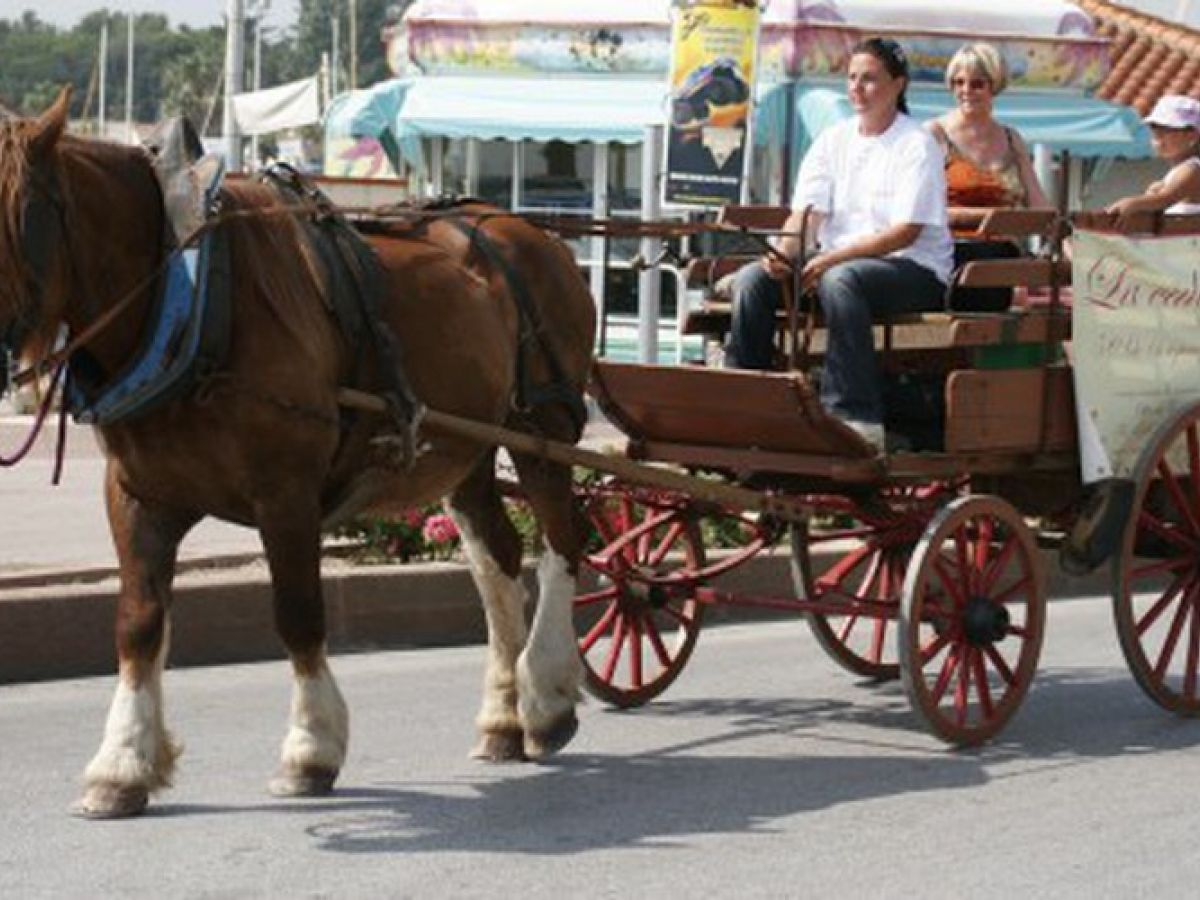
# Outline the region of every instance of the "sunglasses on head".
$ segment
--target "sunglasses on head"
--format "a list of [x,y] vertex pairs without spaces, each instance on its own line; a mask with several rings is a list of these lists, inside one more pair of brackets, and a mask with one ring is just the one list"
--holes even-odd
[[986,88],[990,85],[990,81],[986,78],[980,77],[953,77],[950,82],[952,89],[958,89],[964,87],[971,90],[982,90]]

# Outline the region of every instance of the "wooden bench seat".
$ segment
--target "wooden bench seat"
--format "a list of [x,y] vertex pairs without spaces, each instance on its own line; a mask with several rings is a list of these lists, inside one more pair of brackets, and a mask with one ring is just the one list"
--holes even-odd
[[[1015,307],[999,313],[949,312],[900,315],[879,323],[888,333],[883,340],[886,346],[960,347],[1067,340],[1071,336],[1068,310],[1059,309],[1052,318],[1045,310],[1039,312]],[[953,284],[959,288],[1014,288],[1021,298],[1070,287],[1072,269],[1068,260],[1039,257],[1022,257],[1010,259],[975,260],[956,271]],[[757,257],[752,255],[734,254],[694,259],[687,265],[687,285],[705,290],[703,303],[687,312],[680,330],[685,334],[702,335],[720,342],[729,331],[732,316],[729,300],[720,289],[720,280]],[[1005,209],[986,212],[975,234],[981,240],[1040,238],[1044,240],[1057,240],[1058,217],[1052,209]],[[781,207],[727,207],[721,221],[740,228],[762,227],[777,231],[789,211]],[[778,315],[781,328],[786,328],[786,314],[782,309]]]

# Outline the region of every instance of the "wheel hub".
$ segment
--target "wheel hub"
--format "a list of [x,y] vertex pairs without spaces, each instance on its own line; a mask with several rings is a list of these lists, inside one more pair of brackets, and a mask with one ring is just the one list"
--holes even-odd
[[977,646],[981,646],[1001,641],[1008,633],[1010,622],[1010,616],[1006,607],[986,597],[974,596],[968,599],[963,615],[963,633],[968,641]]
[[628,580],[621,584],[618,600],[623,611],[628,613],[665,608],[672,596],[671,591],[663,585],[636,580]]

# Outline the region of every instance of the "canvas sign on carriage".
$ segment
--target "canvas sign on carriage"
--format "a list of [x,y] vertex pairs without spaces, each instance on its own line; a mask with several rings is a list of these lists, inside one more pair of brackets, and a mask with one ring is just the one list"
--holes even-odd
[[1074,241],[1073,274],[1075,293],[1073,312],[1074,367],[1083,477],[1086,483],[1110,477],[1131,478],[1141,453],[1161,423],[1200,396],[1200,237],[1195,235],[1167,237],[1135,237],[1077,229]]

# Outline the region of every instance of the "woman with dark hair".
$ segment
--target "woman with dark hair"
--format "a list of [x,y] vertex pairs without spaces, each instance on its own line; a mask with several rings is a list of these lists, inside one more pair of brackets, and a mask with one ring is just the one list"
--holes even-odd
[[816,233],[818,252],[806,261],[800,275],[801,289],[816,291],[829,334],[821,384],[822,405],[882,451],[884,442],[882,390],[875,358],[872,326],[875,316],[942,309],[952,264],[952,244],[947,225],[946,192],[942,152],[928,132],[907,115],[908,63],[902,47],[888,38],[870,38],[854,47],[847,71],[847,95],[856,115],[821,132],[802,162],[788,220],[773,252],[740,270],[733,285],[734,306],[727,365],[765,370],[772,366],[775,313],[782,300],[781,280],[791,276],[791,262],[801,257],[798,239],[805,210],[809,210],[808,233]]

